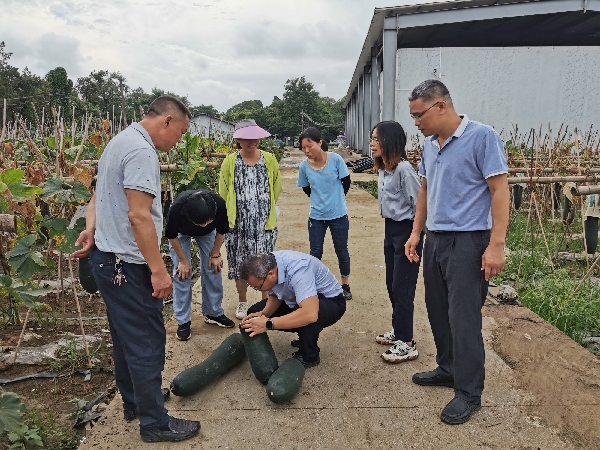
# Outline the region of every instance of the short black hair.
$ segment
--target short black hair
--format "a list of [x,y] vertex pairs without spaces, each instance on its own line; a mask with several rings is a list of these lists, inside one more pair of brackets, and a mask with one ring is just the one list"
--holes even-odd
[[174,111],[181,115],[190,119],[192,115],[188,108],[178,99],[172,96],[165,95],[157,98],[150,104],[148,108],[147,115],[152,116],[164,116]]
[[324,140],[322,140],[321,147],[323,151],[327,152],[328,150],[328,145],[326,141]]
[[269,271],[277,267],[277,263],[275,257],[272,253],[265,253],[261,254],[254,254],[247,257],[241,264],[239,270],[240,278],[245,281],[247,281],[251,275],[258,279],[265,279]]
[[408,99],[409,101],[413,101],[420,98],[424,101],[428,102],[437,99],[443,99],[445,100],[450,99],[450,94],[447,88],[441,81],[434,79],[430,79],[424,81],[417,86],[412,90],[411,94]]
[[383,169],[387,166],[394,169],[402,159],[407,159],[407,155],[405,149],[407,140],[405,132],[400,124],[394,121],[384,121],[377,124],[372,130],[377,130],[377,138],[380,142],[382,157],[374,157],[374,165],[376,169]]
[[300,145],[301,148],[302,146],[302,140],[305,139],[310,139],[314,142],[317,142],[322,141],[322,137],[320,132],[317,128],[313,127],[308,127],[301,133],[298,139],[298,141]]
[[197,191],[189,196],[184,203],[182,211],[183,215],[194,224],[202,224],[214,220],[216,216],[217,206],[216,202],[208,191]]

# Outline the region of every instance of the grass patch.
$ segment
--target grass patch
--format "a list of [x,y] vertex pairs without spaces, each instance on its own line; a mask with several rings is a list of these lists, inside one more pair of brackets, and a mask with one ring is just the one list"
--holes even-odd
[[358,181],[354,182],[354,184],[370,193],[373,197],[378,198],[378,181],[376,180],[371,180],[366,182],[360,181]]
[[[548,209],[542,222],[548,245],[548,250],[536,217],[533,215],[526,236],[525,233],[528,209],[525,203],[519,213],[513,213],[509,227],[506,244],[508,252],[505,269],[494,281],[501,284],[517,284],[520,301],[541,317],[581,344],[584,337],[600,334],[600,290],[598,285],[588,280],[575,292],[576,288],[587,269],[585,262],[564,261],[556,258],[557,253],[566,251],[578,253],[583,250],[582,228],[580,214],[567,228],[559,221],[552,222]],[[555,211],[555,217],[560,218],[561,211]]]

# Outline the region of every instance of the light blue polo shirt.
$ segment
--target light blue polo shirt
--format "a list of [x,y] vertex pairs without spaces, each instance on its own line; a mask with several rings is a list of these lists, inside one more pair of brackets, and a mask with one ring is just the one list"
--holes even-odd
[[284,302],[291,308],[295,308],[305,299],[320,294],[328,298],[336,297],[342,293],[342,289],[335,277],[321,261],[311,255],[291,250],[273,251],[277,263],[278,273],[278,283],[268,292]]
[[309,218],[316,220],[332,220],[345,216],[347,213],[346,201],[341,180],[350,174],[342,157],[336,153],[332,152],[327,152],[328,160],[326,164],[323,168],[316,170],[311,167],[306,160],[302,161],[299,168],[297,187],[311,186]]
[[434,231],[475,231],[491,229],[491,195],[486,179],[492,176],[508,173],[507,161],[503,142],[492,127],[468,119],[464,114],[461,123],[452,136],[448,139],[440,149],[437,135],[430,136],[424,142],[419,172],[427,181],[427,229]]

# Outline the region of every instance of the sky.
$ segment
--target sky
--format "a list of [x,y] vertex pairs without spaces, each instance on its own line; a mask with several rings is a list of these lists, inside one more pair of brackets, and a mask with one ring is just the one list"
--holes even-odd
[[56,67],[64,67],[72,80],[88,75],[94,70],[120,71],[131,88],[142,87],[146,92],[155,87],[187,96],[193,105],[211,104],[222,112],[243,100],[260,100],[268,106],[276,95],[281,98],[286,80],[305,75],[321,95],[339,99],[345,95],[376,7],[397,6],[424,2],[416,0],[171,0],[164,2],[125,0],[81,1],[0,0],[0,41],[6,41],[6,52],[13,52],[10,64],[21,69],[26,67],[40,77]]

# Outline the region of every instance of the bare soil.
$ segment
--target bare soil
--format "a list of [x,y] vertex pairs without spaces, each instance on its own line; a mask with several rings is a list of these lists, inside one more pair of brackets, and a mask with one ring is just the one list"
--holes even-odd
[[556,328],[525,307],[504,305],[486,305],[483,312],[485,316],[493,318],[496,326],[492,333],[492,348],[512,370],[515,387],[530,392],[534,398],[533,403],[522,405],[528,414],[542,418],[545,423],[560,429],[560,437],[578,447],[593,449],[600,449],[600,360]]
[[[83,322],[86,335],[94,335],[102,338],[101,343],[90,344],[90,352],[93,356],[94,367],[108,370],[93,374],[90,381],[85,382],[83,374],[73,374],[58,378],[34,378],[1,385],[2,389],[15,392],[26,405],[26,414],[49,429],[49,435],[41,433],[46,448],[57,449],[76,448],[80,436],[84,435],[84,430],[74,430],[72,426],[74,421],[72,415],[77,409],[77,400],[84,399],[88,401],[109,389],[113,385],[111,340],[106,320],[92,320]],[[78,321],[72,320],[64,321],[63,318],[77,318],[77,310],[72,290],[67,290],[63,299],[58,300],[55,291],[39,299],[51,308],[44,311],[40,319],[31,314],[25,331],[36,336],[27,342],[21,343],[22,347],[35,347],[57,342],[66,333],[80,335],[81,331]],[[77,353],[78,358],[60,358],[61,360],[39,365],[11,364],[0,365],[0,378],[8,380],[41,372],[70,372],[75,369],[88,369],[83,350]],[[79,298],[80,306],[84,317],[106,316],[104,304],[98,294],[92,296],[86,295]],[[12,351],[16,347],[21,333],[22,325],[4,325],[0,330],[0,345],[3,352]],[[3,434],[0,438],[0,448],[7,448],[9,444],[7,436]],[[103,401],[109,403],[112,396]],[[26,316],[23,310],[21,317]]]

